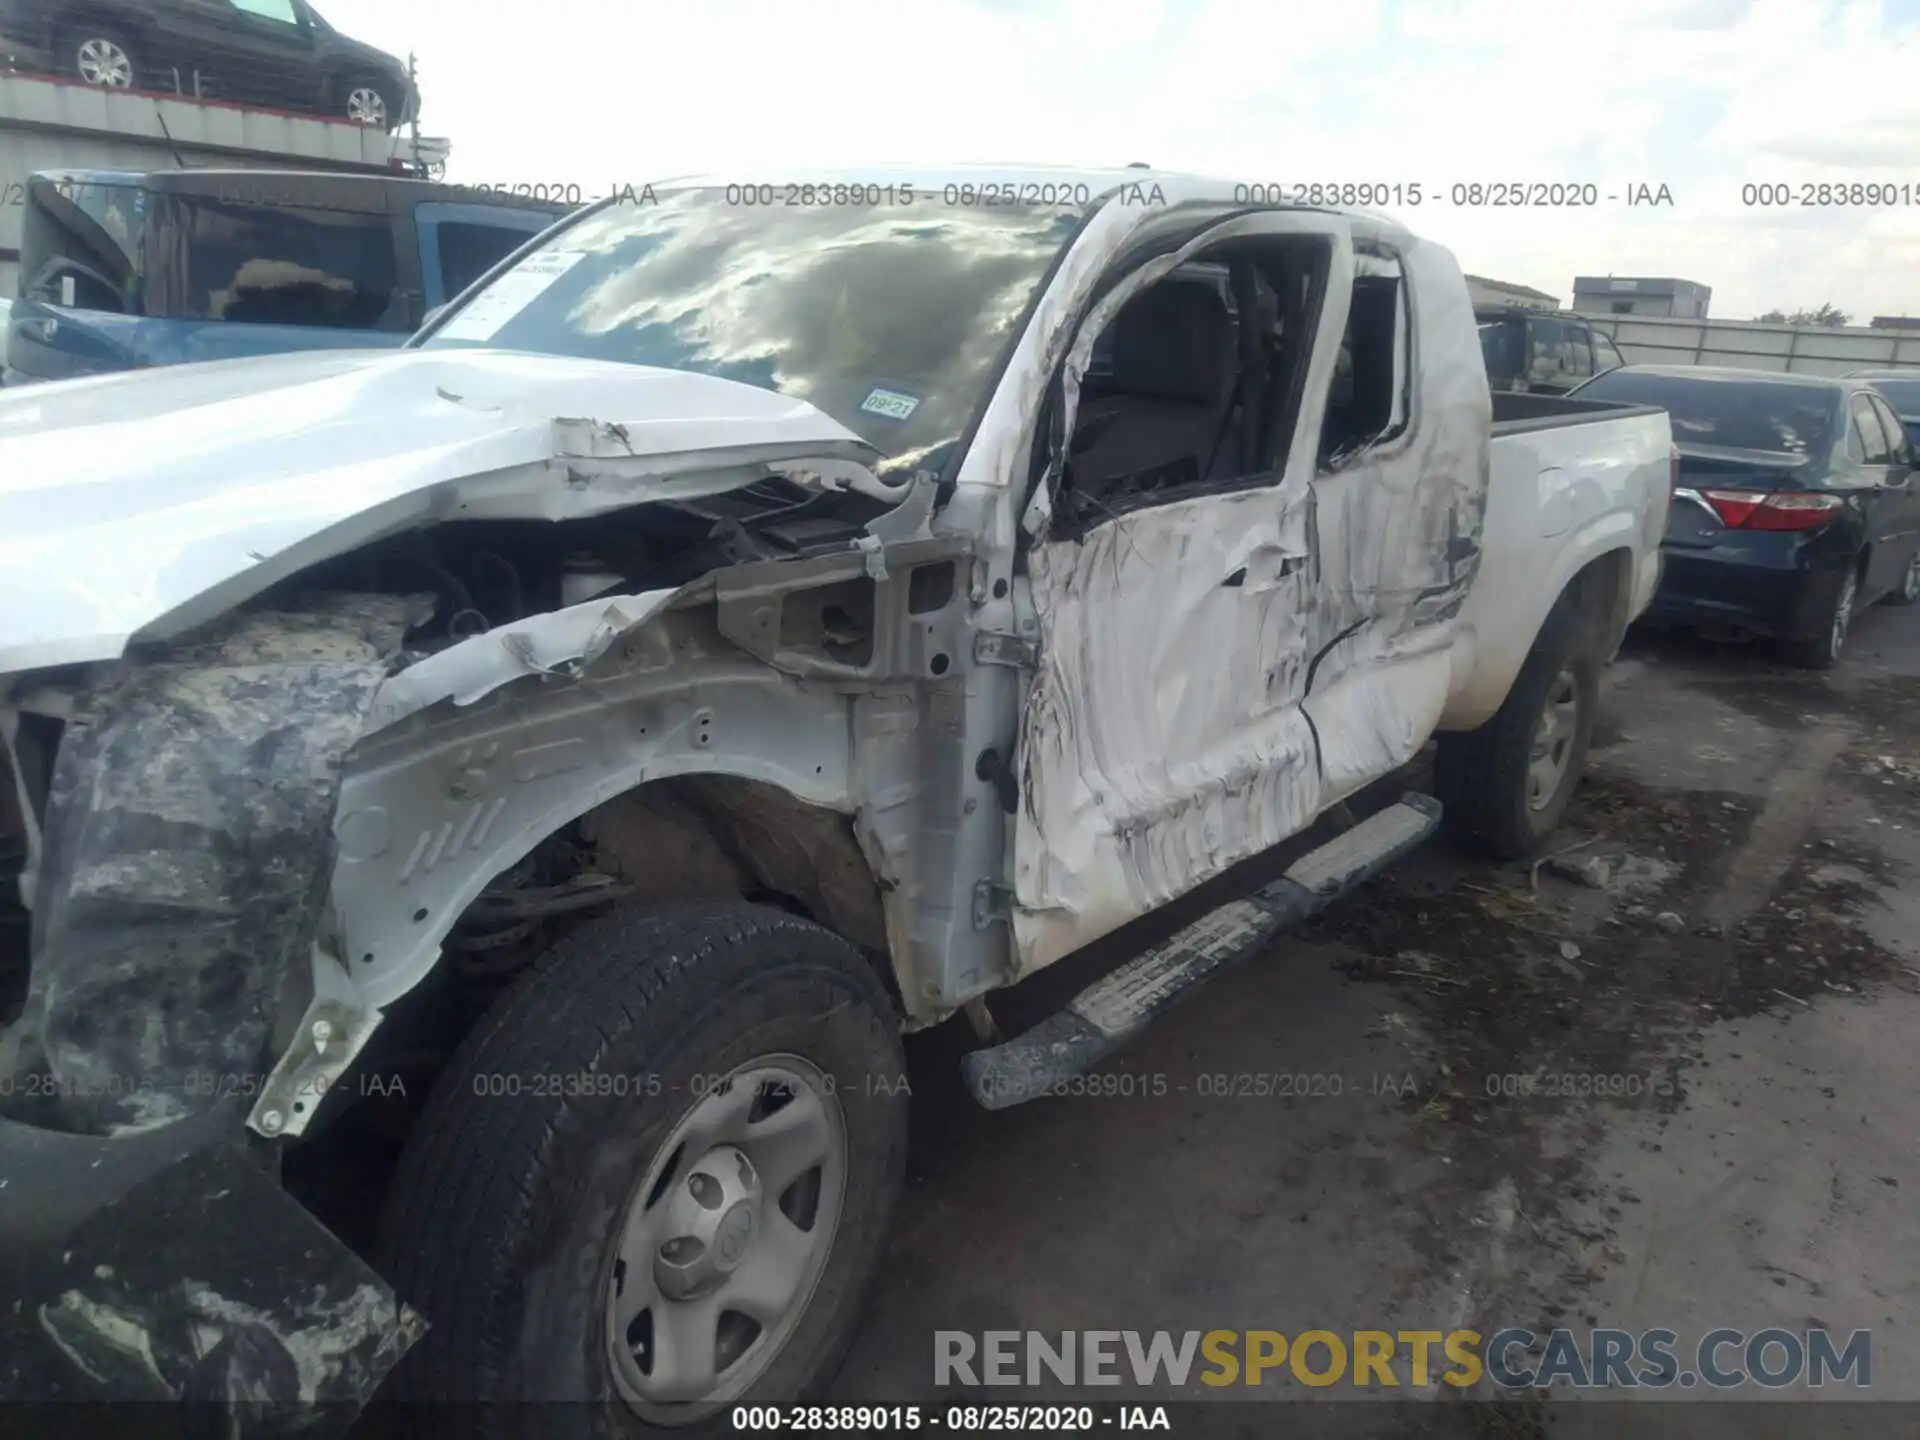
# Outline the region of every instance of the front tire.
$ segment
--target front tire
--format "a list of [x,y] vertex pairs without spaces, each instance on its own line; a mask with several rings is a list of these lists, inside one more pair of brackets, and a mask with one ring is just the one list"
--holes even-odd
[[[897,1016],[873,968],[844,940],[782,911],[737,902],[608,917],[571,935],[482,1021],[440,1081],[392,1186],[381,1247],[385,1271],[431,1327],[394,1372],[392,1400],[581,1401],[538,1408],[496,1403],[463,1415],[494,1436],[616,1437],[723,1433],[733,1404],[814,1398],[840,1365],[881,1252],[905,1165],[906,1090]],[[404,1429],[453,1424],[453,1408],[424,1405]]]
[[1577,784],[1588,751],[1598,695],[1599,664],[1582,646],[1583,626],[1579,590],[1571,586],[1555,604],[1499,711],[1473,732],[1441,734],[1435,760],[1435,791],[1443,807],[1443,825],[1450,839],[1465,850],[1497,860],[1519,859],[1537,851],[1560,822]]

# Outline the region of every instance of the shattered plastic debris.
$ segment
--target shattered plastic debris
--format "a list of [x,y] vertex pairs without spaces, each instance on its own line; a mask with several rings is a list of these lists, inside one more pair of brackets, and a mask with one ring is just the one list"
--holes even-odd
[[1549,857],[1541,867],[1549,873],[1590,888],[1603,890],[1608,888],[1614,869],[1614,860],[1604,856],[1576,856],[1565,855]]
[[426,1327],[424,1319],[400,1300],[390,1285],[283,1187],[275,1165],[263,1164],[226,1115],[208,1110],[161,1131],[111,1137],[66,1136],[12,1125],[5,1139],[29,1168],[9,1216],[26,1228],[0,1229],[0,1402],[66,1399],[99,1403],[182,1400],[192,1403],[177,1431],[253,1440],[299,1435],[305,1440],[343,1440],[358,1412]]

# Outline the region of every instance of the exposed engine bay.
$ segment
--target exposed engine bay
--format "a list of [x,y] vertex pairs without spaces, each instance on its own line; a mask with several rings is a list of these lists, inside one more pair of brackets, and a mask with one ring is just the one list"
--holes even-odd
[[[189,711],[206,698],[196,666],[229,667],[232,707],[263,712],[245,742],[256,746],[282,728],[309,732],[317,693],[337,687],[338,675],[314,688],[312,667],[372,641],[372,650],[355,656],[361,701],[369,701],[380,680],[445,649],[506,625],[608,595],[676,588],[719,568],[844,550],[887,505],[854,492],[811,489],[776,476],[739,490],[558,523],[479,521],[402,533],[316,566],[271,588],[235,614],[170,644],[134,647],[119,664],[49,672],[15,682],[10,741],[0,757],[0,1002],[5,1020],[17,1019],[27,1000],[29,902],[36,871],[59,862],[55,816],[85,773],[126,772],[162,765],[180,741],[167,742],[139,763],[130,754],[92,755],[102,742],[86,733],[102,723],[155,740],[156,707],[170,701]],[[463,916],[449,947],[465,957],[462,973],[495,980],[515,973],[554,917],[588,913],[626,894],[577,840],[559,838],[507,873]],[[37,1124],[92,1130],[139,1122],[128,1110],[117,1120],[61,1121],[78,1097],[70,1092],[61,1104],[33,1107]],[[837,617],[841,640],[856,645],[873,622],[854,607]],[[336,766],[358,738],[367,716],[356,713],[323,764]],[[259,667],[286,665],[278,712],[263,703],[275,683]],[[39,949],[48,949],[58,906],[41,915]],[[141,693],[141,676],[175,675],[155,693]],[[124,903],[130,874],[124,867],[112,878]],[[316,807],[313,822],[332,821],[331,803]],[[250,1064],[242,1049],[232,1056],[240,1070]],[[183,899],[175,876],[167,900]],[[42,1098],[54,1099],[62,1087],[49,1083]],[[836,611],[822,621],[832,640]],[[241,742],[221,728],[229,748]]]
[[481,520],[398,536],[315,567],[281,590],[433,595],[434,618],[407,638],[411,658],[532,615],[553,611],[605,594],[677,587],[717,568],[756,561],[791,559],[824,550],[841,550],[889,506],[856,493],[810,489],[778,477],[735,491],[689,500],[661,502],[609,515],[545,525]]
[[[130,645],[122,660],[18,675],[0,698],[0,1059],[12,1081],[0,1099],[0,1122],[21,1146],[46,1149],[45,1176],[81,1168],[114,1199],[85,1221],[94,1273],[63,1278],[53,1253],[73,1254],[56,1205],[47,1206],[50,1272],[18,1289],[55,1298],[1,1326],[38,1331],[35,1344],[0,1341],[20,1358],[0,1379],[4,1393],[62,1394],[70,1381],[26,1358],[54,1353],[122,1395],[358,1397],[418,1330],[367,1262],[375,1197],[442,1063],[487,1005],[568,927],[634,895],[744,894],[831,916],[871,946],[887,943],[864,866],[841,824],[751,780],[667,781],[561,828],[491,880],[445,931],[442,962],[398,1005],[346,1083],[300,1118],[307,1142],[270,1151],[239,1127],[324,989],[324,965],[288,949],[324,932],[346,756],[380,723],[372,708],[384,681],[478,636],[606,596],[672,590],[727,567],[841,554],[888,505],[874,497],[771,477],[737,490],[557,522],[480,520],[407,531],[311,567],[172,641]],[[811,616],[823,647],[872,653],[872,606],[853,593]],[[226,1226],[168,1226],[167,1215],[205,1200],[234,1213]],[[204,1252],[204,1235],[265,1226],[260,1244],[221,1257]],[[279,1299],[302,1271],[319,1287],[294,1315]],[[312,1258],[328,1233],[353,1247],[328,1246],[328,1274]],[[120,1284],[122,1268],[154,1273],[151,1285]],[[195,1335],[225,1336],[204,1352]]]

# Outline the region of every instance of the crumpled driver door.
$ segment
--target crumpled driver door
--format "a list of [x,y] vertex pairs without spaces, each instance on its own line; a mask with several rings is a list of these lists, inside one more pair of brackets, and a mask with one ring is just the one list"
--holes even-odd
[[1037,969],[1179,895],[1309,824],[1321,808],[1317,739],[1304,708],[1319,574],[1312,479],[1321,415],[1345,319],[1353,267],[1348,219],[1314,212],[1270,212],[1231,220],[1130,274],[1083,317],[1064,367],[1065,433],[1071,435],[1080,381],[1095,339],[1127,300],[1200,252],[1232,237],[1325,236],[1331,257],[1318,313],[1302,316],[1312,344],[1301,405],[1273,472],[1228,493],[1179,497],[1104,519],[1076,539],[1054,538],[1050,507],[1057,475],[1049,473],[1028,508],[1029,585],[1040,633],[1039,661],[1023,706],[1013,864],[1013,926],[1021,973]]

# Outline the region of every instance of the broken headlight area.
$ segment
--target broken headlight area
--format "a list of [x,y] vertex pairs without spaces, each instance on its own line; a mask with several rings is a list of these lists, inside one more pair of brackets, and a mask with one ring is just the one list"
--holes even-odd
[[384,1282],[281,1188],[273,1151],[244,1132],[245,1081],[271,1067],[279,1018],[302,1004],[332,868],[334,814],[345,762],[421,608],[406,598],[370,594],[233,616],[151,657],[134,657],[76,688],[51,756],[40,743],[50,733],[15,703],[7,712],[8,791],[0,848],[18,891],[4,934],[28,933],[29,975],[17,1018],[0,1041],[0,1301],[0,1393],[11,1399],[201,1399],[245,1406],[239,1434],[304,1433],[361,1405],[410,1342],[414,1323]]

